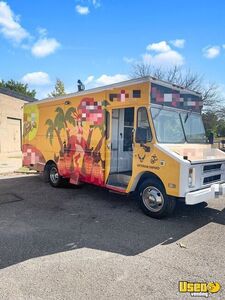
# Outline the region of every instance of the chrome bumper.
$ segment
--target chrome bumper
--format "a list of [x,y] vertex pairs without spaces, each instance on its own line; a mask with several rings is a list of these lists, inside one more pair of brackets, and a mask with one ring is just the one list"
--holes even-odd
[[185,197],[185,203],[188,205],[192,205],[197,204],[203,202],[208,202],[208,201],[225,195],[225,183],[221,183],[223,184],[212,184],[210,187],[203,189],[187,193]]

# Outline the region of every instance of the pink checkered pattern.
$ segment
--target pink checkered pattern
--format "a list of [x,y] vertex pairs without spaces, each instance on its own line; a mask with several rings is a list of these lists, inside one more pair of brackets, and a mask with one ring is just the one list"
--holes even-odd
[[83,98],[79,106],[79,110],[81,113],[81,115],[82,121],[86,121],[90,122],[91,125],[98,125],[102,124],[103,120],[103,114],[101,102],[97,101],[93,101],[95,100],[92,98]]

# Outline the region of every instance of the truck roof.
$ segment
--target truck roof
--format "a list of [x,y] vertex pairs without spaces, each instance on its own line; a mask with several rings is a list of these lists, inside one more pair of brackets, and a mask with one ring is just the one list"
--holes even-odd
[[54,100],[59,100],[71,98],[79,95],[88,95],[86,94],[101,92],[106,90],[110,90],[114,88],[124,87],[127,86],[135,84],[143,83],[148,82],[158,84],[162,86],[174,89],[179,91],[183,94],[191,94],[196,96],[201,97],[201,93],[188,89],[184,88],[184,87],[161,80],[158,79],[150,76],[146,76],[146,77],[137,78],[124,81],[108,85],[106,85],[99,87],[89,89],[82,91],[78,91],[73,93],[69,93],[62,96],[54,97],[50,97],[35,101],[36,102],[46,102]]

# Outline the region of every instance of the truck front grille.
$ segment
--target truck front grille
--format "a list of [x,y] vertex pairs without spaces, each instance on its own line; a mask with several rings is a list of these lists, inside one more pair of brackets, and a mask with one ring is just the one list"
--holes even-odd
[[205,177],[203,181],[203,184],[207,184],[212,183],[218,181],[222,180],[221,179],[221,174],[217,174],[219,175],[214,175]]
[[213,171],[220,170],[222,165],[221,163],[217,164],[205,165],[203,168],[204,173],[205,172],[209,172]]
[[216,162],[212,163],[202,164],[202,185],[207,185],[218,182],[224,180],[225,162]]

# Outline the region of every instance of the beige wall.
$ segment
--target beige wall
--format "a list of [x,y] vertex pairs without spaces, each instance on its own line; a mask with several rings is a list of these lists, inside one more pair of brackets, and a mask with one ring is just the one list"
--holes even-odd
[[23,105],[28,102],[0,93],[0,155],[12,156],[16,156],[21,155],[21,145],[23,118]]

